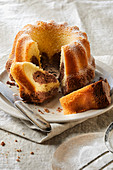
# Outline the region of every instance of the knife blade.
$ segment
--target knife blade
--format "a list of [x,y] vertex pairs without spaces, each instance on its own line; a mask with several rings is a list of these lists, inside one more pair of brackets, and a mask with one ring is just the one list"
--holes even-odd
[[23,115],[27,117],[27,119],[31,122],[42,131],[46,132],[50,132],[51,130],[51,126],[49,122],[48,122],[37,113],[36,112],[36,116],[34,113],[22,100],[22,99],[19,95],[15,93],[6,86],[8,85],[6,85],[0,81],[0,93],[11,103],[12,103],[14,107],[18,109]]

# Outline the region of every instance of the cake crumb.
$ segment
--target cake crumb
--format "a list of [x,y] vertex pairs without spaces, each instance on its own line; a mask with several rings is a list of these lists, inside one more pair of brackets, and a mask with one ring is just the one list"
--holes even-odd
[[4,155],[7,157],[5,158],[8,158],[8,154]]
[[18,159],[15,160],[18,162],[20,162],[20,160]]
[[100,80],[104,80],[104,78],[100,76],[99,79]]
[[11,86],[15,86],[15,82],[6,81],[8,82],[5,83],[8,84]]
[[21,149],[17,149],[17,152],[22,152],[22,150]]
[[25,137],[25,133],[21,133],[24,135]]
[[5,142],[3,140],[1,143],[2,146],[5,146]]
[[61,109],[59,106],[57,109],[58,112],[60,112],[64,109]]
[[16,139],[15,142],[18,142]]
[[34,152],[29,153],[32,155],[34,155]]
[[39,112],[42,114],[44,114],[39,108],[38,111]]
[[51,113],[54,114],[54,112]]
[[18,159],[20,159],[20,156],[18,156]]
[[50,113],[49,109],[45,108],[45,110],[44,108],[45,112]]

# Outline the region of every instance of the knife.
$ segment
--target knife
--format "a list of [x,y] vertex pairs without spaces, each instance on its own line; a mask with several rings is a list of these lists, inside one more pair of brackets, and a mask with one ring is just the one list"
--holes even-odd
[[15,93],[13,93],[13,91],[8,88],[5,84],[0,81],[0,92],[9,102],[13,104],[13,106],[19,110],[23,115],[27,117],[27,119],[31,122],[42,131],[46,132],[50,132],[51,130],[51,126],[49,122],[48,122],[38,114],[35,115],[33,111],[23,102],[21,97],[19,97],[19,95]]

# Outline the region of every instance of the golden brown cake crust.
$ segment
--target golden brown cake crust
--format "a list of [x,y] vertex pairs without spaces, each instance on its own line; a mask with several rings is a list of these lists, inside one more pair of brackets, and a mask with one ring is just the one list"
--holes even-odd
[[27,87],[25,88],[29,91],[35,91],[35,90],[34,86],[33,86],[28,78],[28,77],[25,76],[25,73],[23,69],[23,65],[22,64],[18,64],[14,63],[13,64],[11,68],[12,71],[11,71],[14,78],[19,86],[19,87],[23,86],[21,87]]
[[[60,74],[60,79],[62,86],[61,85],[63,93],[63,94],[67,94],[73,91],[81,88],[88,84],[94,79],[95,75],[95,61],[93,57],[91,55],[89,58],[89,54],[92,55],[88,52],[90,51],[87,51],[88,55],[86,55],[84,48],[79,44],[75,42],[74,41],[73,47],[74,45],[75,51],[69,46],[64,47],[64,54],[65,58],[63,59],[66,61],[62,61],[61,65]],[[65,83],[63,83],[62,84],[63,78]],[[65,62],[65,66],[64,64]],[[84,39],[83,40],[84,42]]]
[[[43,35],[39,37],[44,39],[44,33],[48,32],[50,35],[50,39],[46,40],[48,41],[48,48],[49,46],[50,50],[53,45],[53,43],[56,42],[56,50],[53,49],[53,50],[52,54],[50,51],[50,56],[61,51],[61,46],[65,44],[75,40],[76,42],[76,39],[80,39],[80,37],[84,37],[87,41],[87,37],[86,33],[79,31],[79,28],[76,26],[68,26],[68,24],[67,23],[61,24],[57,24],[53,21],[50,22],[50,23],[39,21],[33,25],[29,24],[25,26],[24,27],[21,31],[19,31],[15,38],[13,45],[12,51],[6,64],[6,69],[9,73],[10,69],[10,67],[12,62],[18,62],[29,61],[28,56],[30,46],[33,46],[35,43],[35,49],[38,48],[41,50],[40,46],[40,42],[36,41],[36,36],[37,32],[40,32],[39,36],[41,34]],[[50,40],[52,40],[51,34],[56,35],[56,37],[51,46],[51,44]],[[58,45],[57,41],[63,41],[66,43],[61,43],[61,45],[60,45],[57,50],[57,45]],[[68,41],[64,39],[67,38],[67,40],[69,36],[71,39]],[[46,51],[41,51],[40,54],[43,52],[48,52]],[[35,41],[39,47],[38,46],[36,47]],[[45,34],[45,41],[47,35]],[[60,40],[60,37],[62,37],[62,40]],[[75,38],[72,39],[72,37],[73,37]],[[44,41],[43,39],[42,41]],[[26,46],[26,50],[25,48]],[[36,57],[38,57],[37,55]]]
[[60,97],[60,102],[63,108],[64,112],[64,114],[70,114],[82,112],[91,109],[99,109],[107,107],[111,102],[110,91],[110,87],[107,81],[108,80],[101,80],[97,82],[84,87],[65,96],[61,98]]
[[[67,23],[61,24],[57,24],[53,21],[52,21],[49,23],[41,21],[37,21],[34,25],[30,24],[28,24],[25,26],[24,27],[21,31],[19,31],[15,38],[13,45],[12,51],[6,64],[6,70],[9,72],[11,64],[9,66],[9,61],[10,63],[14,61],[19,62],[21,62],[26,61],[24,57],[23,58],[22,53],[24,49],[23,50],[25,43],[26,45],[26,42],[31,40],[32,42],[32,36],[33,32],[36,32],[41,29],[44,30],[48,31],[53,30],[55,30],[55,32],[62,31],[62,32],[66,30],[66,31],[70,31],[70,32],[78,30],[79,32],[79,34],[86,36],[84,37],[88,36],[84,33],[80,32],[78,27],[76,26],[68,26],[68,24]],[[10,59],[11,57],[11,61]]]

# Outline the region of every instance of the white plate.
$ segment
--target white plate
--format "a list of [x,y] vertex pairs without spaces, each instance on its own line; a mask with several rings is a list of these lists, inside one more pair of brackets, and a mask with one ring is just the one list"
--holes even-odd
[[[59,94],[60,95],[53,99],[49,102],[45,104],[39,105],[37,106],[32,104],[28,104],[36,114],[37,113],[41,114],[47,121],[52,122],[64,122],[77,121],[79,120],[91,118],[101,114],[109,110],[113,107],[113,99],[111,105],[109,107],[102,109],[95,110],[91,110],[80,113],[68,115],[63,115],[63,111],[59,112],[58,110],[57,112],[58,107],[62,108],[60,104],[59,99],[59,98],[63,95]],[[99,78],[100,77],[107,78],[108,81],[111,87],[112,90],[113,88],[113,70],[108,66],[99,61],[96,60],[96,73],[95,80],[98,80]],[[18,118],[26,120],[26,118],[16,109],[4,98],[1,95],[0,100],[0,109],[13,116]],[[0,76],[0,82],[1,80],[4,84],[8,80],[8,76],[6,71],[4,71]],[[11,90],[15,91],[13,92],[18,92],[17,88],[16,87],[12,87]],[[45,112],[45,108],[49,109],[50,113]],[[39,108],[44,114],[43,114],[39,112],[38,111]],[[112,97],[113,98],[113,94]]]
[[[89,162],[94,159],[99,155],[100,155],[104,152],[108,150],[107,149],[104,143],[104,133],[100,132],[102,133],[91,133],[85,134],[78,136],[72,138],[65,142],[59,146],[54,154],[52,162],[52,166],[53,170],[77,170],[81,168]],[[106,155],[95,161],[85,168],[85,169],[90,170],[99,169],[109,162],[111,159],[112,161],[112,155],[111,153],[107,153]],[[112,167],[113,167],[112,163],[111,166]],[[111,167],[109,166],[108,166],[109,168]]]

